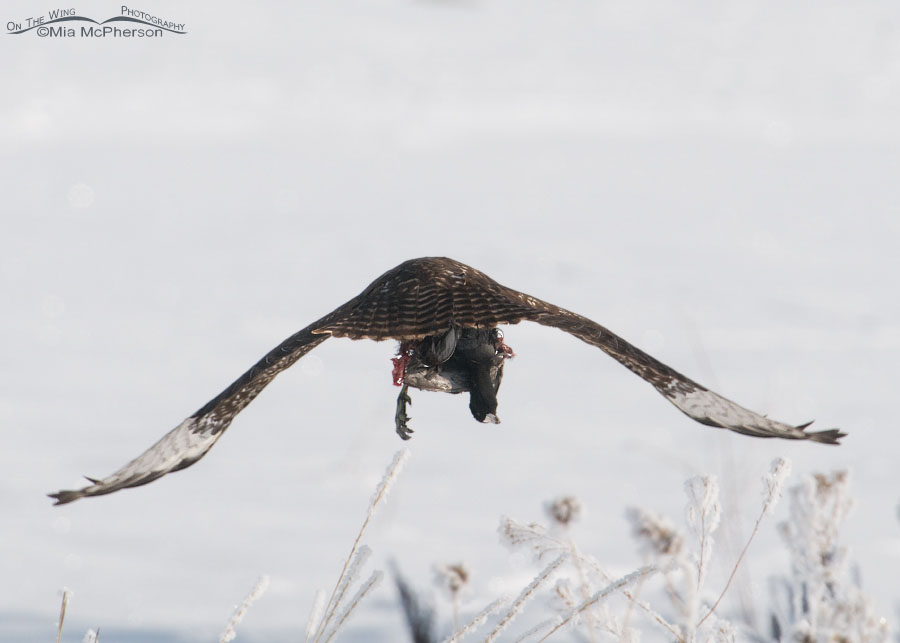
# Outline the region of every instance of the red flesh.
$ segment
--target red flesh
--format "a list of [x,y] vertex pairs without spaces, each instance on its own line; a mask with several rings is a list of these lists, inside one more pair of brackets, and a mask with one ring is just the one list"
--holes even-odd
[[512,348],[505,343],[502,337],[499,338],[497,338],[497,344],[495,350],[499,353],[503,354],[504,358],[511,358],[516,356]]
[[412,354],[412,349],[408,342],[403,342],[400,346],[397,357],[392,358],[393,366],[392,374],[393,384],[400,387],[404,382],[407,367]]

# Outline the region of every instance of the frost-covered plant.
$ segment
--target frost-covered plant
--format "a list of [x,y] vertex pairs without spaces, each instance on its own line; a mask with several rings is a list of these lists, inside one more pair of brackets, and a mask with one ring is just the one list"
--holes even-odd
[[[647,576],[657,571],[654,566],[646,566],[616,580],[592,595],[580,605],[576,607],[538,641],[544,641],[570,622],[579,614],[594,607],[617,591],[621,591],[643,579]],[[610,632],[616,635],[619,640],[629,641],[635,638],[633,630],[625,631],[610,628]]]
[[641,553],[649,557],[676,556],[680,554],[684,545],[684,537],[677,529],[672,521],[661,515],[645,509],[636,507],[631,507],[626,510],[626,516],[632,527],[632,536],[638,544]]
[[575,496],[564,496],[553,500],[545,504],[545,509],[548,515],[553,521],[557,525],[564,527],[579,520],[585,512],[581,503]]
[[249,608],[267,590],[269,583],[269,576],[263,575],[258,580],[250,592],[245,598],[241,604],[237,606],[230,620],[225,629],[220,636],[219,643],[228,643],[236,638],[236,627],[243,619]]
[[567,554],[562,554],[543,569],[534,580],[525,587],[509,607],[506,613],[501,619],[485,640],[485,643],[491,643],[513,620],[522,610],[526,603],[533,598],[538,590],[559,568],[567,559]]
[[697,537],[699,541],[698,551],[693,556],[696,569],[696,586],[698,590],[705,580],[708,564],[711,557],[714,540],[713,535],[719,525],[721,517],[721,509],[719,503],[719,488],[715,476],[698,476],[688,480],[685,484],[685,488],[689,501],[686,511],[686,517],[688,526]]
[[444,643],[455,643],[463,638],[485,623],[488,618],[495,613],[501,610],[503,606],[508,600],[506,597],[501,597],[490,604],[480,612],[469,622],[452,635],[441,642]]
[[[549,566],[555,571],[566,561],[575,574],[561,577],[554,586],[553,601],[561,616],[526,633],[520,640],[543,634],[542,641],[566,625],[578,628],[592,641],[602,634],[620,641],[638,640],[639,634],[630,624],[631,613],[635,610],[642,612],[648,620],[682,643],[699,639],[724,643],[734,640],[734,627],[712,614],[715,605],[702,616],[700,598],[713,548],[713,536],[720,522],[721,511],[716,480],[711,475],[690,479],[685,486],[688,497],[687,522],[697,543],[695,551],[687,547],[685,538],[668,519],[646,509],[632,508],[627,513],[634,536],[644,554],[653,563],[615,580],[591,557],[583,555],[569,533],[568,527],[582,512],[581,504],[572,497],[561,498],[545,505],[553,523],[550,528],[536,523],[524,524],[505,517],[500,526],[501,540],[513,549],[530,551],[539,562],[550,553],[559,557]],[[637,600],[641,582],[661,571],[679,624],[672,623],[647,603]],[[625,606],[616,613],[609,600],[614,594],[625,598]],[[548,577],[546,568],[535,581],[542,581]],[[777,484],[772,483],[769,498],[774,496]],[[763,512],[771,505],[767,501]]]
[[791,578],[772,582],[773,595],[781,599],[771,618],[772,638],[780,641],[868,643],[884,643],[889,637],[885,619],[876,617],[872,604],[857,582],[848,579],[847,568],[849,549],[838,542],[838,531],[854,505],[849,493],[849,476],[845,471],[830,474],[809,476],[789,490],[790,506],[789,519],[779,525],[779,530],[789,551],[791,560]]
[[[583,557],[574,539],[569,531],[569,527],[584,516],[584,506],[575,496],[570,495],[557,498],[544,504],[545,511],[551,520],[551,529],[560,534],[560,539],[567,545],[569,558],[577,574],[577,587],[579,595],[577,602],[582,602],[588,600],[592,593],[587,571],[583,562]],[[591,643],[595,643],[597,624],[592,612],[589,610],[584,613],[585,619],[585,628]],[[561,597],[562,593],[558,587],[557,593]],[[570,605],[570,610],[575,605]]]
[[[555,590],[555,607],[562,613],[574,609],[580,603],[588,599],[591,594],[590,573],[586,566],[599,567],[594,561],[588,562],[579,550],[567,528],[583,515],[583,505],[573,496],[565,496],[545,503],[544,508],[552,522],[550,529],[536,522],[524,525],[510,518],[503,518],[499,529],[501,540],[505,545],[514,550],[529,549],[537,561],[541,561],[546,554],[558,555],[557,561],[567,560],[575,570],[577,579],[573,590],[573,582],[567,578],[558,580]],[[585,615],[585,628],[591,641],[595,641],[596,620],[592,612],[588,611]]]
[[686,544],[686,540],[670,520],[646,509],[630,508],[626,514],[632,526],[632,532],[642,553],[657,563],[663,573],[666,591],[678,624],[670,623],[658,612],[650,609],[647,605],[634,601],[655,623],[684,643],[697,640],[726,643],[735,639],[735,628],[727,621],[716,616],[715,611],[726,593],[764,517],[772,513],[781,493],[782,484],[790,472],[790,462],[782,458],[777,458],[763,477],[763,504],[755,525],[723,589],[711,605],[703,601],[704,586],[713,552],[714,536],[721,519],[718,485],[714,476],[700,476],[688,480],[685,485],[688,501],[686,512],[686,522],[696,543],[696,550],[691,550]]
[[718,485],[715,476],[697,476],[685,482],[685,489],[688,499],[685,515],[688,528],[696,544],[696,550],[687,545],[688,540],[675,526],[671,520],[650,510],[634,507],[626,511],[638,549],[645,557],[655,562],[662,572],[671,612],[677,616],[672,623],[647,604],[639,602],[633,595],[627,597],[657,624],[682,643],[695,640],[724,641],[730,640],[723,634],[732,630],[727,622],[717,620],[698,632],[706,617],[700,618],[701,594],[713,551],[714,536],[721,519]]
[[345,561],[337,582],[327,602],[323,603],[320,593],[317,597],[306,630],[306,640],[315,643],[327,643],[332,640],[364,597],[381,581],[384,573],[379,570],[374,571],[366,581],[360,584],[355,594],[348,600],[344,600],[351,586],[357,582],[360,572],[372,551],[366,546],[361,544],[362,538],[379,505],[384,502],[392,486],[409,455],[409,451],[405,449],[397,452],[379,484],[371,500],[367,514]]
[[521,523],[512,518],[502,517],[499,529],[501,543],[513,550],[530,550],[536,560],[540,561],[548,554],[559,554],[568,551],[568,544],[556,535],[550,532],[545,526],[538,523]]
[[[602,631],[619,641],[630,641],[634,633],[608,608],[607,599],[617,591],[627,591],[627,587],[656,571],[656,567],[646,567],[622,578],[614,579],[591,557],[582,554],[568,529],[583,513],[583,507],[577,499],[568,495],[545,504],[546,511],[552,522],[549,528],[538,523],[522,524],[510,518],[502,518],[499,530],[502,542],[512,549],[530,551],[537,562],[542,562],[549,553],[556,557],[523,592],[520,598],[532,596],[549,578],[552,572],[562,577],[554,584],[551,603],[560,616],[538,625],[520,636],[516,641],[523,641],[542,634],[545,639],[563,627],[575,627],[584,632],[590,641],[595,641]],[[512,608],[521,608],[522,602],[515,601]],[[572,573],[564,576],[565,569],[569,569]]]
[[769,472],[763,476],[763,504],[762,511],[758,517],[746,544],[742,550],[722,591],[707,613],[698,623],[698,627],[712,615],[730,586],[750,545],[757,533],[763,518],[767,515],[772,515],[780,498],[784,482],[791,473],[791,462],[784,458],[777,458],[771,463]]
[[460,595],[468,586],[470,574],[468,568],[462,563],[435,565],[435,584],[442,589],[448,594],[451,601],[453,614],[453,623],[454,631],[459,630],[459,613]]
[[451,597],[456,597],[466,588],[469,582],[470,573],[465,564],[461,563],[439,565],[435,566],[435,582],[437,586],[447,591]]
[[67,608],[69,602],[74,592],[64,587],[62,591],[60,614],[58,622],[57,643],[61,642],[60,641]]

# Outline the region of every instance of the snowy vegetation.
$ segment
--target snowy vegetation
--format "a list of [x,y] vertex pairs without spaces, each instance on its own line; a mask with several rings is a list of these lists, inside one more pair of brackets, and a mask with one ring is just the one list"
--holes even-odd
[[[539,572],[516,596],[501,596],[467,616],[460,608],[472,572],[462,563],[435,565],[435,581],[451,605],[452,619],[447,623],[439,622],[436,609],[425,594],[410,587],[397,568],[393,572],[411,641],[415,643],[455,642],[465,640],[532,642],[559,640],[636,642],[640,640],[666,640],[681,643],[732,643],[738,641],[767,641],[813,643],[885,643],[890,639],[886,621],[875,614],[869,599],[850,572],[850,550],[840,542],[839,530],[853,506],[847,472],[807,476],[788,490],[788,517],[777,526],[790,558],[790,571],[769,580],[770,600],[765,630],[723,614],[723,601],[739,567],[748,564],[748,552],[763,520],[773,514],[792,466],[788,460],[777,458],[762,479],[762,501],[756,522],[723,587],[710,587],[707,577],[722,516],[717,480],[712,476],[697,476],[686,481],[685,529],[679,529],[674,520],[638,506],[626,511],[634,543],[647,564],[618,577],[578,545],[569,530],[585,510],[575,497],[567,496],[545,503],[547,523],[523,523],[509,517],[500,518],[500,541],[512,551],[530,554]],[[376,570],[364,581],[359,580],[372,551],[361,541],[378,508],[383,504],[409,453],[398,451],[376,489],[363,522],[328,599],[320,590],[313,606],[304,638],[307,642],[324,643],[339,639],[355,609],[382,580],[383,572]],[[235,640],[237,627],[249,607],[265,592],[269,577],[263,576],[236,610],[220,637],[220,643]],[[517,630],[516,621],[542,603],[555,615]],[[72,592],[64,589],[59,624],[60,634]],[[83,641],[99,642],[99,633],[89,629]]]

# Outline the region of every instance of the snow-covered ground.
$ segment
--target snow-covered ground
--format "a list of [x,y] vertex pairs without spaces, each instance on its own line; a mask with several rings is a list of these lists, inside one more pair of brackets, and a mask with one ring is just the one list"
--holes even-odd
[[[55,508],[43,494],[112,472],[202,405],[282,339],[354,295],[383,271],[412,256],[447,255],[483,270],[500,282],[592,317],[699,382],[774,418],[850,432],[841,448],[753,439],[697,425],[603,353],[553,329],[523,325],[506,330],[518,357],[508,365],[500,395],[500,426],[476,424],[464,398],[414,392],[412,457],[366,538],[379,569],[393,558],[415,586],[431,593],[432,565],[465,560],[474,577],[464,615],[527,583],[537,570],[499,546],[499,516],[541,521],[544,500],[575,493],[588,509],[574,533],[581,547],[617,573],[642,564],[623,515],[627,506],[642,505],[682,521],[685,477],[717,473],[730,514],[709,586],[721,587],[760,508],[760,476],[779,454],[794,462],[794,476],[849,468],[857,506],[842,534],[877,611],[891,621],[900,595],[900,478],[895,408],[900,336],[900,10],[894,1],[813,6],[768,2],[400,1],[381,2],[207,3],[156,2],[138,9],[185,24],[186,34],[145,41],[3,35],[0,104],[0,298],[0,420],[4,444],[0,454],[0,640],[52,640],[62,586],[74,590],[63,640],[78,641],[89,626],[115,641],[213,641],[261,572],[273,579],[240,628],[238,641],[300,640],[316,590],[333,584],[378,480],[400,443],[393,431],[392,345],[332,339],[279,378],[240,417],[203,462],[145,487]],[[773,528],[787,510],[782,504],[754,543],[739,582],[763,620],[770,573],[788,573],[787,555]],[[351,622],[346,641],[396,641],[405,636],[393,589],[386,583]],[[12,0],[0,9],[3,24],[48,12],[54,6]],[[95,2],[76,11],[101,20],[119,13],[120,4]],[[735,614],[735,589],[721,614]]]

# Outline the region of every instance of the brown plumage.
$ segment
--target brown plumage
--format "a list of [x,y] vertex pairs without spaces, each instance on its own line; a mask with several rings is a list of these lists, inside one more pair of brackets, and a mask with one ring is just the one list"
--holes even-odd
[[362,293],[284,341],[217,396],[158,441],[155,445],[114,473],[82,489],[50,494],[59,504],[128,487],[139,486],[195,463],[211,448],[239,412],[249,404],[274,377],[330,337],[401,341],[401,352],[395,374],[403,388],[398,399],[396,429],[405,440],[409,437],[405,407],[408,402],[407,387],[456,393],[469,392],[471,413],[481,421],[496,421],[496,399],[505,359],[513,355],[495,326],[530,321],[560,329],[599,348],[654,386],[662,395],[695,421],[753,436],[808,440],[836,445],[845,434],[835,429],[816,432],[806,432],[807,425],[793,426],[766,418],[722,397],[686,377],[591,320],[557,306],[503,286],[476,269],[448,258],[423,258],[406,261],[373,281]]

